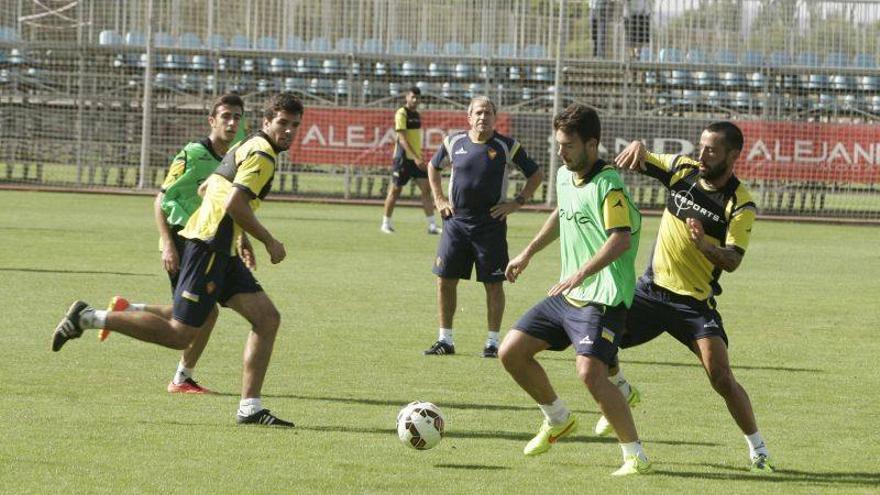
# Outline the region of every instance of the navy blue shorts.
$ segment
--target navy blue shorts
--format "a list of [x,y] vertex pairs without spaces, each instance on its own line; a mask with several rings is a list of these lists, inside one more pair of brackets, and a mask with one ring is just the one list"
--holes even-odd
[[400,157],[395,157],[392,164],[392,181],[394,185],[401,187],[407,184],[411,178],[416,179],[428,178],[427,171],[420,168],[415,161],[407,158],[404,155]]
[[577,355],[594,356],[609,365],[615,363],[618,348],[623,332],[626,315],[626,309],[624,305],[613,307],[592,303],[583,307],[577,307],[567,302],[563,294],[546,298],[531,308],[513,327],[531,336],[547,342],[550,350],[561,351],[573,344]]
[[[182,259],[185,247],[185,239],[178,234],[184,228],[180,226],[169,226],[171,237],[178,254],[179,261],[182,261]],[[171,286],[172,296],[174,293],[179,279],[180,271],[178,268],[178,271],[173,273],[167,272]]]
[[240,257],[218,253],[199,241],[187,240],[181,260],[180,275],[173,299],[173,315],[175,319],[190,326],[199,327],[204,323],[217,302],[223,305],[233,296],[240,293],[255,293],[263,290]]
[[477,280],[481,282],[500,282],[505,280],[505,270],[508,262],[507,227],[506,222],[492,219],[469,219],[454,216],[445,220],[432,273],[442,278],[459,279],[469,279],[474,265],[476,265]]
[[694,341],[703,338],[715,336],[722,338],[726,346],[728,342],[720,313],[706,301],[700,301],[691,297],[677,294],[644,280],[640,279],[635,290],[634,300],[627,316],[626,331],[621,342],[621,348],[630,348],[647,342],[666,331],[691,350]]

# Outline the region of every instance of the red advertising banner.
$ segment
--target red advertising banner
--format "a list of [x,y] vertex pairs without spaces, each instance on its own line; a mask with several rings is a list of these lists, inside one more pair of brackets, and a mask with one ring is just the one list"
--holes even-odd
[[742,178],[761,179],[777,179],[827,182],[880,183],[880,126],[858,124],[805,123],[741,121],[736,123],[743,131],[745,138],[744,148],[736,169],[737,175]]
[[[392,156],[396,135],[394,128],[394,110],[353,108],[308,108],[303,117],[303,122],[296,138],[290,149],[291,162],[303,164],[325,164],[367,166],[391,166]],[[423,154],[426,159],[431,158],[446,134],[468,128],[466,111],[436,111],[430,110],[421,112],[423,136]],[[498,114],[497,131],[508,134],[510,120],[509,114]]]

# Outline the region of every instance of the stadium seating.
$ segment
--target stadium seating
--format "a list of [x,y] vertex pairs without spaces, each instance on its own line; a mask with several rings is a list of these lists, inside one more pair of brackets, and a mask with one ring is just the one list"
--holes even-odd
[[245,50],[250,49],[250,42],[247,37],[241,34],[235,34],[230,40],[228,48],[235,50]]
[[[856,78],[856,83],[857,87],[860,91],[871,92],[875,92],[880,91],[880,76],[872,75],[864,75]],[[857,53],[854,58],[852,65],[860,69],[864,69],[876,71],[877,67],[875,55],[864,53]]]
[[332,45],[329,40],[325,37],[314,37],[310,42],[308,47],[309,51],[316,52],[332,52]]
[[477,57],[487,57],[491,56],[491,49],[486,43],[476,42],[470,45],[469,49],[470,55]]
[[407,55],[413,52],[412,44],[408,40],[400,39],[395,39],[391,41],[389,50],[391,54],[400,55]]
[[444,49],[443,54],[450,56],[460,56],[465,55],[465,51],[464,47],[461,43],[457,42],[448,42],[444,44]]
[[355,42],[350,38],[344,37],[346,38],[340,38],[336,40],[335,51],[344,54],[352,54],[356,52]]
[[17,43],[21,41],[18,31],[14,27],[0,26],[0,43]]
[[362,52],[368,54],[377,54],[382,53],[382,44],[378,39],[372,38],[364,40],[362,47]]
[[206,46],[210,49],[220,50],[226,48],[226,40],[223,35],[217,34],[212,34],[207,38],[206,42]]
[[428,41],[420,41],[417,46],[416,53],[420,55],[433,55],[437,54],[437,48],[435,43]]
[[524,57],[532,59],[544,59],[548,58],[546,51],[543,45],[530,44],[525,47],[523,51]]
[[[99,38],[99,45],[106,46],[117,46],[126,44],[123,37],[115,31],[110,30],[100,31]],[[0,28],[0,39],[3,39],[2,30],[6,28]]]
[[305,51],[305,43],[301,37],[297,36],[289,36],[285,39],[284,50],[290,52],[301,52]]
[[516,52],[516,48],[514,44],[510,43],[500,43],[496,48],[496,55],[501,58],[514,58],[517,56]]

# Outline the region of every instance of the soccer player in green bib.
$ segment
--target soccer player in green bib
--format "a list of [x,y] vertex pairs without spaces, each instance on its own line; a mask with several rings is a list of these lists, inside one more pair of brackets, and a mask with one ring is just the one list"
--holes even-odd
[[560,168],[556,178],[557,206],[532,241],[506,267],[506,278],[514,283],[535,254],[559,238],[561,251],[561,280],[549,290],[547,297],[529,310],[506,336],[499,351],[500,360],[513,378],[538,404],[545,417],[538,433],[524,448],[524,455],[533,456],[547,452],[557,440],[574,432],[577,427],[577,419],[555,392],[544,369],[534,357],[543,350],[562,351],[572,344],[575,348],[577,373],[616,431],[623,454],[623,465],[612,475],[619,476],[650,473],[652,468],[639,440],[630,409],[622,393],[608,379],[609,366],[614,363],[628,308],[632,302],[635,284],[634,260],[638,249],[641,224],[641,217],[615,167],[598,158],[601,125],[595,109],[581,104],[572,104],[553,119],[553,125],[559,154],[565,166]]
[[[202,199],[198,192],[199,187],[216,169],[229,148],[236,142],[244,110],[244,102],[238,94],[224,94],[214,101],[208,119],[210,134],[202,139],[188,143],[174,158],[154,203],[155,220],[160,237],[159,245],[163,266],[170,279],[172,294],[178,282],[180,261],[184,248],[184,239],[179,234],[193,213],[200,206]],[[193,378],[193,371],[209,339],[219,312],[214,308],[202,330],[189,346],[184,350],[176,371],[166,390],[171,393],[190,393],[199,394],[210,393],[210,390],[198,384]],[[169,319],[172,314],[172,306],[131,303],[119,295],[111,299],[108,310],[114,311],[127,310],[131,311],[144,310]],[[109,330],[102,330],[99,334],[99,341],[105,341],[109,335]],[[245,261],[252,262],[253,256],[246,257]]]

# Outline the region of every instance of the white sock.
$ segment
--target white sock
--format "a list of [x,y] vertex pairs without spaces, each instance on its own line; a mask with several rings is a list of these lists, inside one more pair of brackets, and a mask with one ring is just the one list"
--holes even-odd
[[131,303],[125,311],[145,311],[147,305],[142,303]]
[[435,216],[433,215],[428,215],[427,217],[426,215],[426,220],[429,227],[436,227],[435,218]]
[[499,343],[499,331],[487,331],[487,337],[486,346],[492,345],[493,346],[498,347]]
[[637,440],[638,441],[627,443],[620,443],[624,460],[628,457],[634,455],[639,457],[642,461],[647,461],[647,457],[642,448],[641,442]]
[[438,340],[442,341],[448,344],[454,344],[453,337],[453,329],[439,328]]
[[81,313],[79,322],[82,328],[93,329],[100,328],[104,328],[106,324],[107,311],[91,309]]
[[622,369],[618,368],[618,373],[614,375],[609,375],[609,379],[613,384],[619,388],[625,399],[628,398],[631,391],[630,386],[625,378],[623,374]]
[[759,431],[757,431],[750,435],[744,435],[746,440],[749,447],[749,452],[750,458],[754,458],[759,454],[764,454],[765,456],[769,456],[769,451]]
[[392,224],[392,222],[391,217],[387,216],[383,216],[382,225],[385,226],[391,226]]
[[258,412],[263,409],[260,398],[247,398],[241,400],[238,411],[238,416],[249,416]]
[[545,405],[546,404],[539,404],[539,407],[550,425],[558,425],[563,423],[570,417],[570,411],[565,404],[562,399],[557,397],[557,398],[553,403]]
[[179,385],[186,381],[187,378],[192,378],[192,369],[184,367],[182,363],[178,363],[177,369],[173,379],[173,383]]

